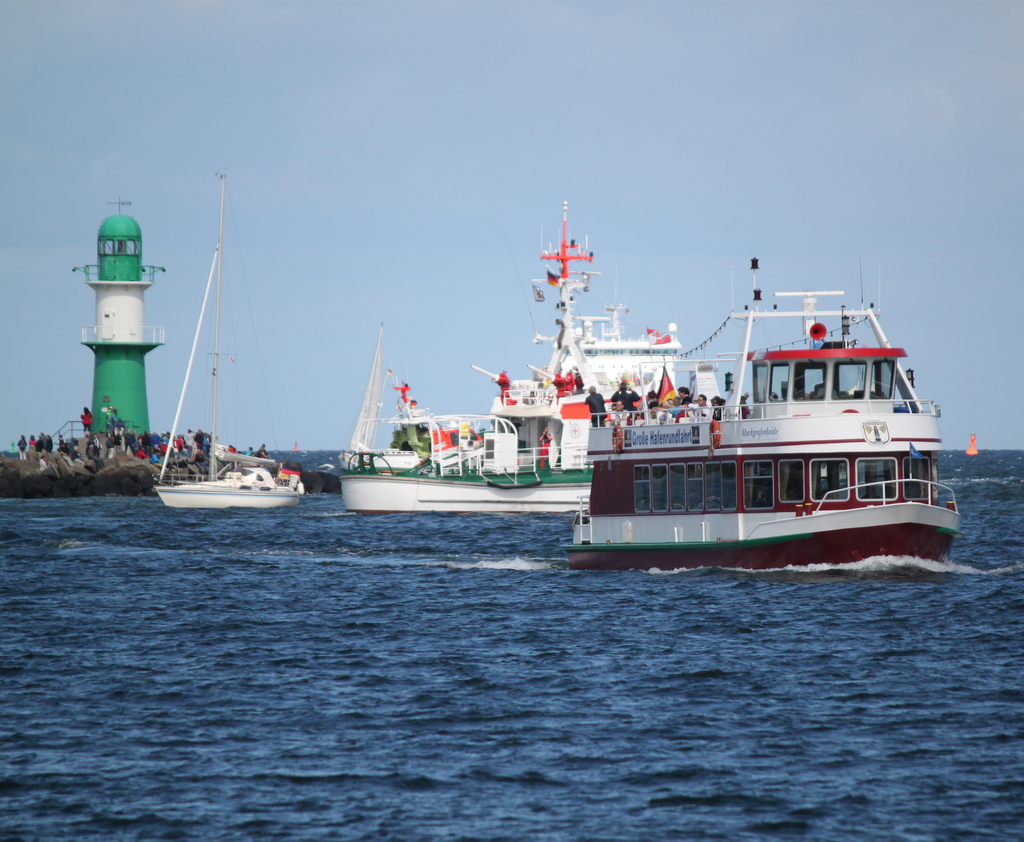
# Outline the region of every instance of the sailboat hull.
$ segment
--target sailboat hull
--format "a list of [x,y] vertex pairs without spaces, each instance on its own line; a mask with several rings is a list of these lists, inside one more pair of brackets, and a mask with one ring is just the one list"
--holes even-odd
[[234,507],[259,508],[263,509],[294,506],[298,504],[300,495],[298,491],[290,488],[241,488],[224,485],[215,482],[199,483],[194,486],[157,486],[155,490],[163,503],[169,507],[197,509],[220,509]]

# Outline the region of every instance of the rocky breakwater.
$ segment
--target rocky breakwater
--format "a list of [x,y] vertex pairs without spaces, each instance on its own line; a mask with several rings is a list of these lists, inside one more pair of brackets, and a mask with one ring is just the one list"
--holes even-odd
[[57,452],[26,460],[0,455],[0,497],[13,498],[59,498],[114,495],[121,496],[140,496],[152,494],[159,468],[126,453],[108,460],[88,459],[69,460]]
[[[24,460],[0,454],[0,498],[61,498],[95,496],[141,496],[154,495],[160,467],[127,454],[120,454],[111,459],[69,459],[58,453],[52,453]],[[303,471],[300,463],[284,462],[283,467],[301,472],[301,479],[308,494],[341,493],[340,479],[335,475],[318,471]]]

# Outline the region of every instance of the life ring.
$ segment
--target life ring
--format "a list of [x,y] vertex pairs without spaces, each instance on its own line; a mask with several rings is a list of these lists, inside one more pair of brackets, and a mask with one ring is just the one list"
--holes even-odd
[[719,422],[717,419],[712,419],[709,426],[709,434],[712,447],[716,449],[720,447],[722,438],[721,430]]
[[624,450],[624,431],[620,425],[616,424],[613,429],[612,436],[612,440],[613,448],[616,453],[622,453]]

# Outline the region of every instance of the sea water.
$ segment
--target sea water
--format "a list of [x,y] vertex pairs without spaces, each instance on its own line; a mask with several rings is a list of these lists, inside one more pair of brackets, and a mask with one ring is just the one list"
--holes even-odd
[[[965,533],[948,564],[887,558],[785,571],[574,572],[567,569],[570,516],[348,515],[339,496],[307,497],[296,509],[203,511],[167,509],[156,499],[0,500],[0,840],[164,839],[542,840],[773,839],[871,840],[1024,839],[1024,451],[943,454],[940,470],[957,494]],[[310,467],[332,454],[311,454]]]

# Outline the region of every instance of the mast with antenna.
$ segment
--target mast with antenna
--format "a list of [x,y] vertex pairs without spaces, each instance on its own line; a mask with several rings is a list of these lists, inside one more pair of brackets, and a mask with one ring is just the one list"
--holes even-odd
[[212,398],[211,442],[209,462],[209,476],[211,480],[216,478],[217,413],[220,328],[223,251],[224,205],[226,183],[226,174],[218,173],[221,182],[221,193],[219,227],[217,250],[217,278],[215,312],[214,350]]

